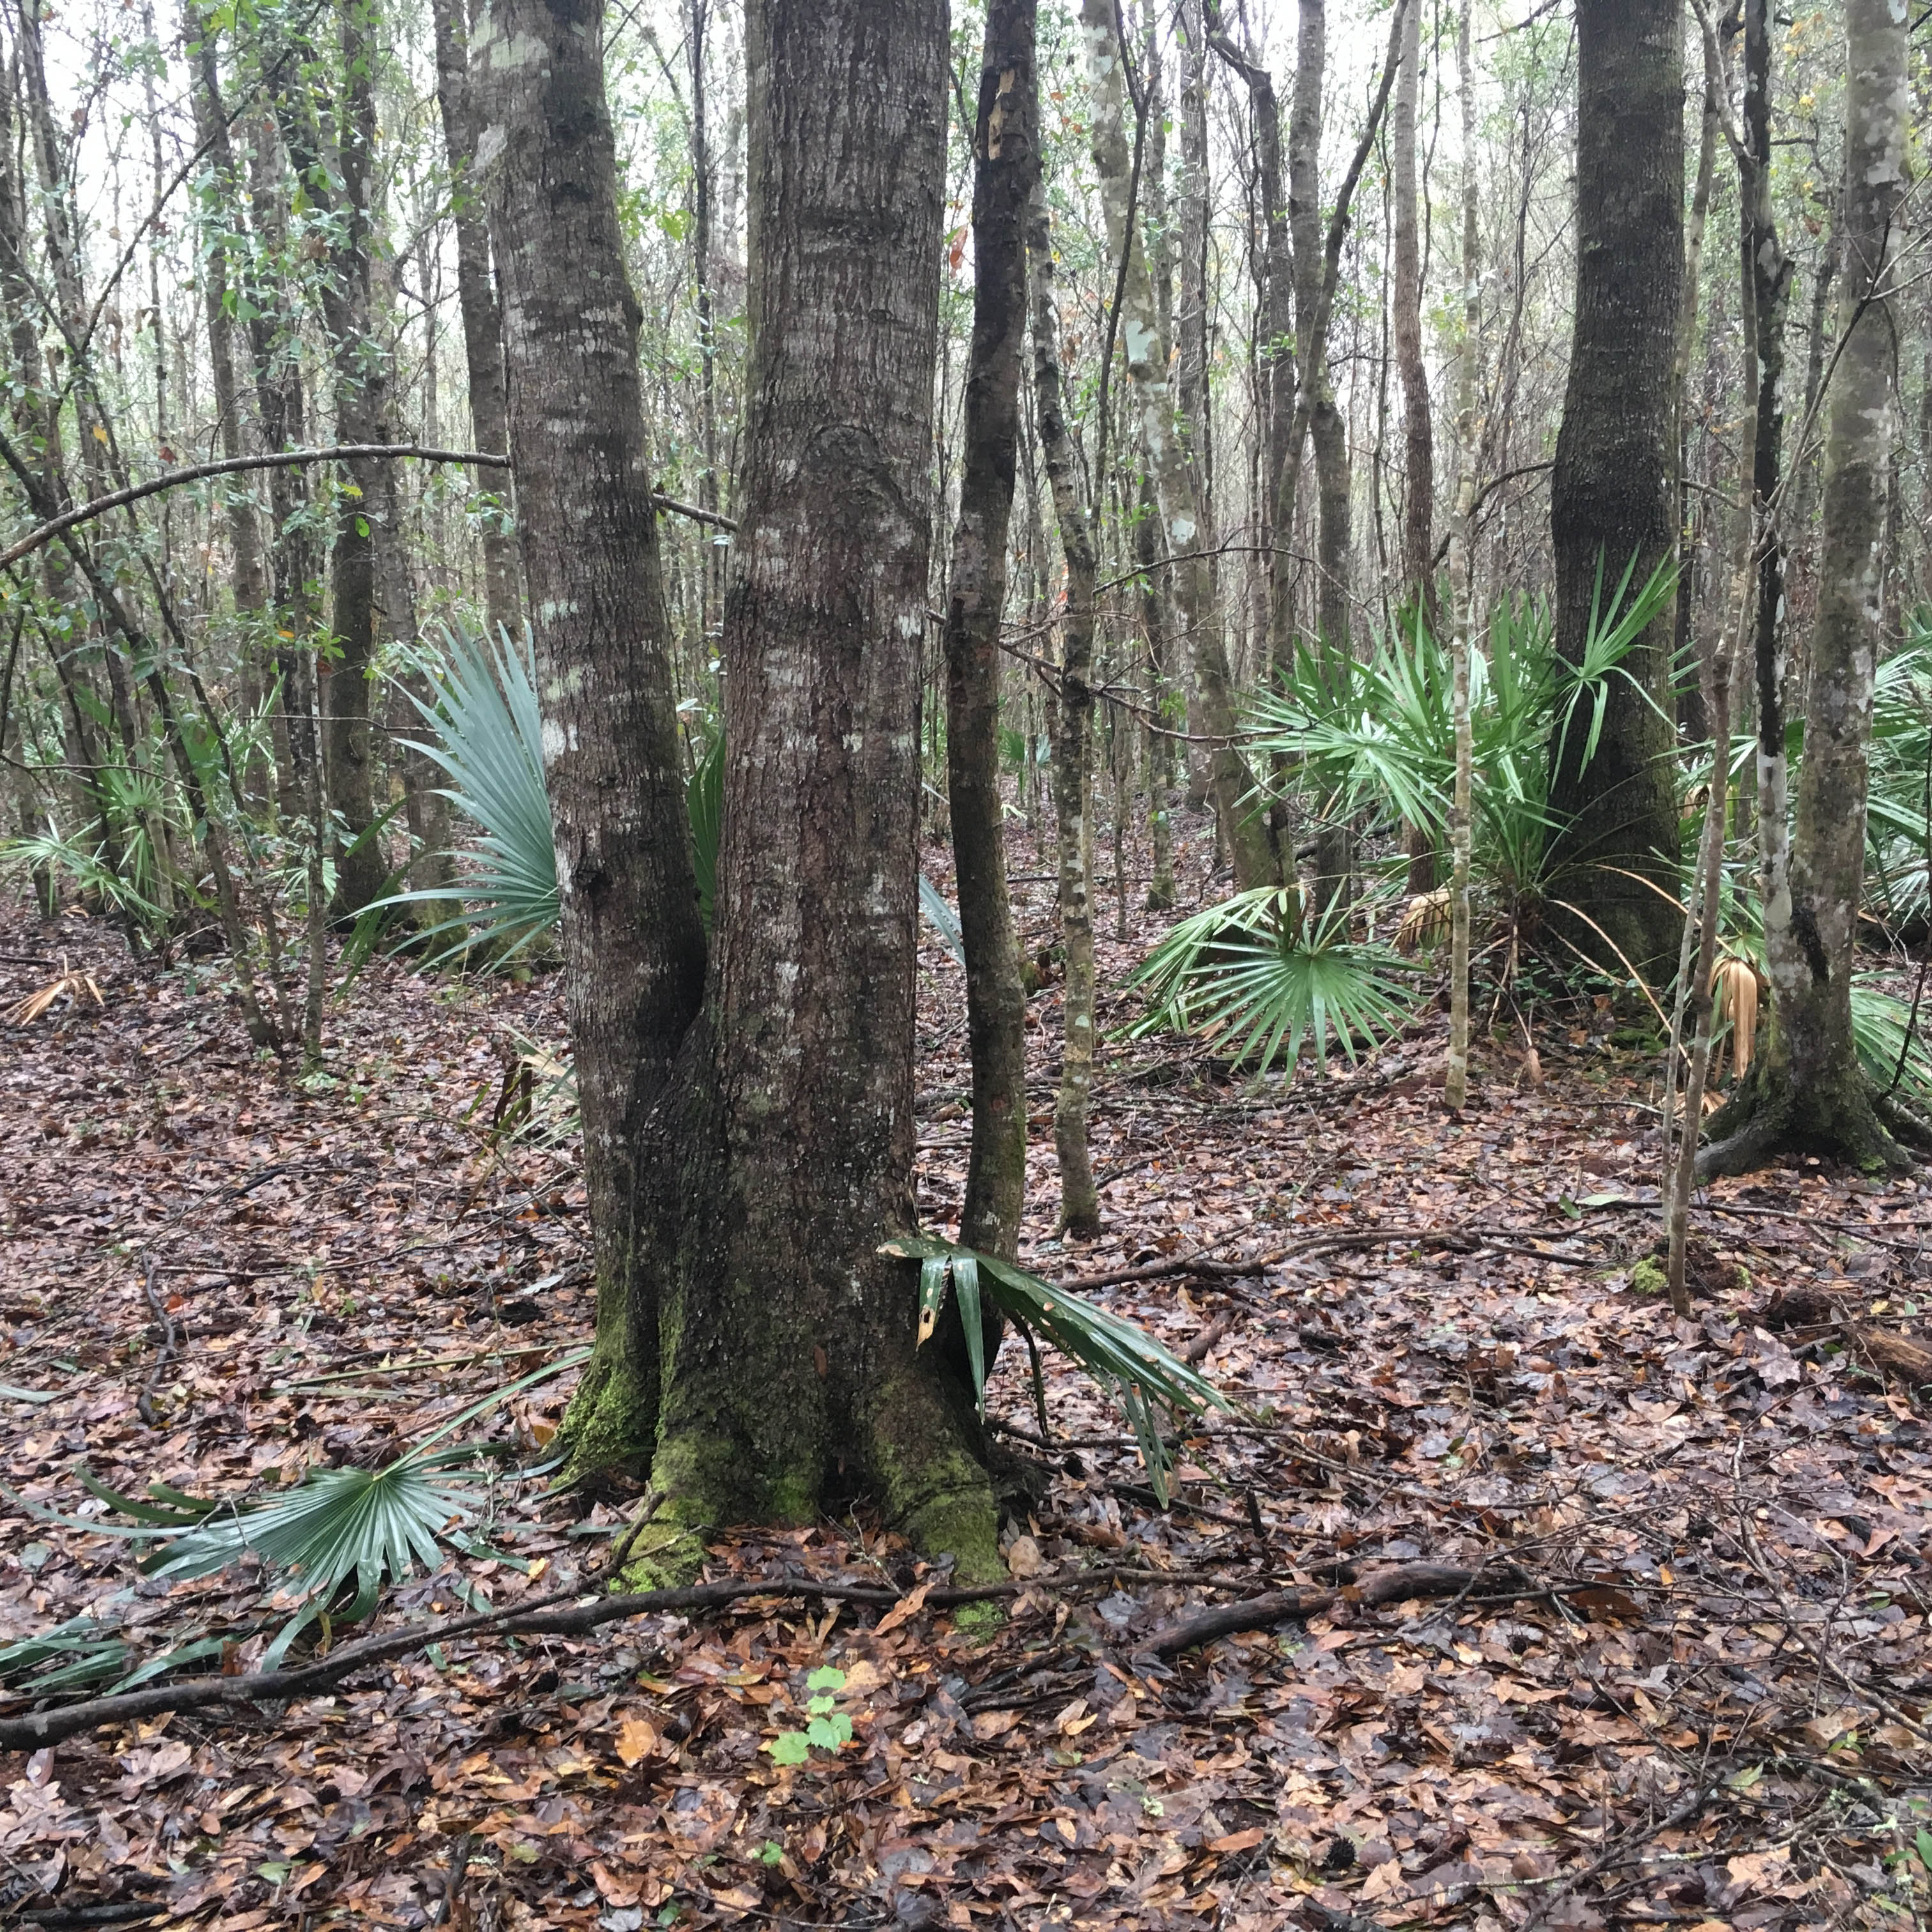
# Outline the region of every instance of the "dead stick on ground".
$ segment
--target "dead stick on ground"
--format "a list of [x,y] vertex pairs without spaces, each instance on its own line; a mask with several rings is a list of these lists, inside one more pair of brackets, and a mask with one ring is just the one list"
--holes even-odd
[[[1484,1572],[1470,1568],[1423,1563],[1374,1571],[1345,1590],[1293,1590],[1267,1592],[1232,1604],[1213,1606],[1156,1632],[1148,1647],[1157,1656],[1169,1657],[1222,1636],[1317,1614],[1346,1600],[1371,1606],[1414,1598],[1454,1596],[1467,1592]],[[1540,1594],[1547,1586],[1531,1583],[1526,1577],[1521,1594]]]
[[[556,1593],[529,1605],[416,1627],[344,1646],[326,1658],[301,1667],[227,1677],[197,1677],[0,1720],[0,1750],[34,1750],[104,1725],[128,1723],[168,1712],[261,1701],[286,1702],[327,1690],[360,1669],[394,1660],[430,1644],[475,1634],[585,1636],[605,1625],[652,1612],[700,1612],[758,1597],[804,1597],[892,1607],[904,1600],[894,1590],[794,1576],[717,1582],[660,1591],[616,1595],[560,1607],[584,1593],[580,1587]],[[1178,1576],[1132,1566],[1108,1565],[1012,1582],[932,1591],[924,1600],[927,1608],[940,1609],[1016,1595],[1028,1589],[1064,1589],[1124,1580],[1180,1581]]]

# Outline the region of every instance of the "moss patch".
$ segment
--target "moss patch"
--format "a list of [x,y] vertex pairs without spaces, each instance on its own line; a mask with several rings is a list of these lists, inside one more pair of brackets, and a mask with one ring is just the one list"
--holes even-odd
[[1646,1255],[1637,1262],[1631,1274],[1630,1286],[1634,1292],[1647,1295],[1666,1296],[1670,1289],[1666,1268],[1654,1256]]
[[990,1478],[984,1466],[969,1453],[940,1387],[909,1369],[890,1378],[878,1392],[867,1420],[868,1451],[876,1495],[887,1520],[927,1556],[952,1555],[956,1559],[956,1575],[963,1585],[1004,1581],[1007,1573],[998,1546],[998,1513]]
[[648,1402],[623,1362],[600,1352],[590,1360],[568,1407],[558,1434],[566,1457],[560,1482],[567,1483],[602,1469],[642,1466],[649,1456],[652,1424]]
[[612,1584],[613,1591],[642,1592],[681,1587],[696,1580],[708,1554],[698,1531],[682,1522],[658,1519],[641,1529],[632,1544],[624,1564]]

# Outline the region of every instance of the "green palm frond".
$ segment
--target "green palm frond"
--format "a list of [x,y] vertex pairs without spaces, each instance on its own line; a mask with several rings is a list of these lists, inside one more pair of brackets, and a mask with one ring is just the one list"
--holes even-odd
[[[405,685],[404,690],[429,729],[424,740],[403,741],[430,759],[451,782],[442,791],[478,830],[476,844],[456,854],[460,875],[455,890],[483,920],[479,929],[460,920],[463,945],[501,946],[506,960],[554,930],[560,917],[560,896],[551,824],[544,778],[542,722],[527,636],[518,644],[503,632],[494,645],[482,636],[446,628],[440,647],[418,649],[408,656],[409,668],[426,682],[432,694],[427,701]],[[448,889],[425,888],[392,896],[382,904],[447,902]]]
[[1250,1063],[1262,1069],[1280,1060],[1292,1070],[1305,1039],[1312,1043],[1318,1066],[1324,1069],[1330,1036],[1352,1061],[1360,1040],[1374,1048],[1408,1024],[1425,994],[1418,968],[1386,945],[1348,938],[1348,908],[1337,905],[1303,926],[1288,892],[1266,886],[1250,890],[1178,922],[1158,944],[1129,982],[1150,990],[1150,1010],[1130,1030],[1135,1036],[1161,1030],[1190,1033],[1211,1039],[1239,1066]]
[[122,1524],[63,1515],[1,1489],[27,1515],[70,1528],[151,1546],[138,1565],[145,1575],[175,1582],[214,1576],[248,1556],[256,1558],[276,1584],[293,1592],[297,1610],[266,1652],[262,1667],[273,1668],[301,1630],[330,1610],[343,1591],[352,1584],[354,1596],[338,1614],[358,1622],[370,1613],[384,1582],[403,1578],[415,1567],[430,1573],[443,1561],[442,1544],[478,1514],[476,1491],[489,1446],[465,1442],[441,1447],[451,1436],[512,1396],[582,1364],[589,1348],[576,1349],[472,1403],[382,1469],[311,1468],[293,1490],[268,1497],[212,1499],[197,1497],[162,1481],[151,1482],[145,1499],[112,1490],[83,1468],[77,1473],[84,1487],[129,1522]]
[[920,1336],[922,1342],[930,1334],[948,1284],[958,1298],[976,1394],[983,1416],[986,1372],[980,1317],[983,1302],[989,1301],[1007,1318],[1048,1341],[1076,1363],[1118,1403],[1129,1422],[1160,1504],[1167,1507],[1169,1458],[1153,1412],[1157,1403],[1180,1418],[1195,1418],[1210,1410],[1232,1412],[1234,1406],[1210,1381],[1163,1348],[1138,1325],[1010,1262],[933,1235],[899,1236],[881,1245],[881,1254],[920,1262]]

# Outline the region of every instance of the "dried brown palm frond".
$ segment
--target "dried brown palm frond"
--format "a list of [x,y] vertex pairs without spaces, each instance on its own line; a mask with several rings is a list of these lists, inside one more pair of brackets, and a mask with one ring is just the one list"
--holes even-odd
[[99,988],[90,974],[68,970],[65,955],[62,955],[60,976],[17,1002],[7,1011],[9,1022],[19,1027],[31,1024],[64,997],[79,1004],[83,994],[91,997],[97,1006],[104,1006],[104,1000]]

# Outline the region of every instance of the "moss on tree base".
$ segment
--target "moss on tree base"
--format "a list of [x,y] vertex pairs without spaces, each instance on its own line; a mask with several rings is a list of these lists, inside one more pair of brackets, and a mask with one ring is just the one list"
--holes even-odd
[[1901,1112],[1879,1095],[1856,1063],[1835,1078],[1796,1080],[1774,1054],[1760,1058],[1708,1125],[1709,1139],[1696,1156],[1699,1180],[1756,1172],[1784,1154],[1794,1153],[1842,1160],[1868,1174],[1902,1172],[1912,1166],[1911,1157],[1890,1132],[1881,1112]]
[[565,1459],[559,1485],[566,1485],[605,1469],[641,1469],[649,1460],[655,1422],[652,1406],[623,1360],[606,1353],[601,1344],[592,1356],[567,1408],[557,1436]]

